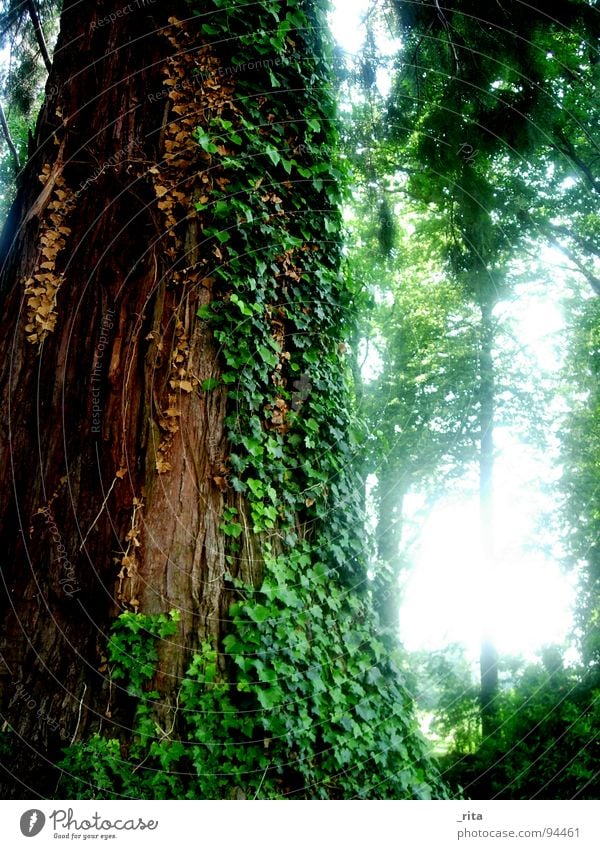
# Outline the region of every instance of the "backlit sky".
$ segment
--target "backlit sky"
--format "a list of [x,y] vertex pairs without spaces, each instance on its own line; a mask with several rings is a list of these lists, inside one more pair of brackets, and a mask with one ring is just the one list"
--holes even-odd
[[[542,492],[540,483],[552,480],[558,474],[548,457],[535,451],[505,429],[495,434],[499,454],[496,465],[495,497],[496,515],[496,580],[493,605],[486,615],[488,626],[490,617],[497,647],[502,654],[521,654],[531,659],[544,644],[563,641],[572,624],[571,608],[574,598],[574,576],[564,577],[553,555],[533,548],[536,539],[551,548],[555,541],[538,528],[545,512],[556,509],[549,496]],[[449,492],[442,497],[422,524],[412,551],[413,568],[404,583],[404,599],[400,619],[402,640],[408,650],[441,648],[451,642],[461,642],[474,660],[478,655],[482,624],[481,618],[480,563],[477,496]],[[527,303],[516,305],[512,311],[519,340],[531,346],[542,368],[554,368],[558,365],[555,336],[563,326],[560,312],[548,298],[532,296]],[[364,33],[360,20],[369,4],[366,0],[335,0],[331,20],[334,36],[343,49],[350,53],[360,53]],[[417,493],[407,500],[408,521],[418,516],[421,499]],[[548,252],[547,263],[561,262],[561,258]]]

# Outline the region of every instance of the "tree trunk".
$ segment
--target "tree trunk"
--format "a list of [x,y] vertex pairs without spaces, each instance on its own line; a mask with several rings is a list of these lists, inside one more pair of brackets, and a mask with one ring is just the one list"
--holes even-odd
[[[124,608],[153,613],[174,608],[181,610],[180,635],[162,650],[158,686],[168,702],[195,646],[219,634],[228,608],[224,538],[218,529],[225,504],[244,505],[221,484],[227,448],[224,435],[225,388],[202,392],[201,382],[219,374],[218,350],[212,335],[194,313],[215,297],[210,272],[215,259],[201,232],[202,218],[193,205],[220,174],[192,137],[192,130],[231,101],[233,85],[215,74],[217,61],[198,37],[197,26],[184,2],[140,3],[127,15],[116,0],[86,5],[66,0],[46,99],[4,243],[0,295],[4,304],[3,356],[0,361],[0,462],[8,477],[0,493],[2,598],[0,702],[4,727],[13,728],[21,742],[11,766],[4,766],[3,795],[26,796],[51,792],[51,762],[61,747],[99,728],[127,728],[128,716],[118,688],[107,684],[104,653],[108,623]],[[247,544],[232,570],[249,583],[258,580],[261,565]],[[207,84],[192,83],[194,70],[201,70]]]
[[480,690],[482,733],[484,738],[493,732],[495,727],[495,704],[498,688],[498,656],[489,627],[494,617],[495,596],[493,592],[494,553],[493,490],[494,451],[494,416],[495,398],[493,352],[494,333],[493,320],[494,301],[492,288],[489,284],[483,287],[480,297],[481,319],[480,382],[480,512],[482,556],[483,618],[483,628],[480,661],[481,686]]
[[376,590],[374,594],[374,600],[381,624],[385,628],[397,633],[399,625],[400,590],[399,584],[400,574],[400,545],[402,534],[402,517],[405,492],[401,483],[402,473],[398,471],[390,473],[383,471],[380,476],[377,487],[378,493],[378,508],[376,534],[377,552],[383,571],[376,578]]

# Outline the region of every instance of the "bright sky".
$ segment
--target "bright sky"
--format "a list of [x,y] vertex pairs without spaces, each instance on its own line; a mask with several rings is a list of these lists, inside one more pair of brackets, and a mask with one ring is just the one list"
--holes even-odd
[[[498,429],[496,439],[499,455],[496,464],[495,498],[496,520],[496,580],[491,627],[497,647],[502,654],[520,654],[531,659],[544,644],[563,641],[571,627],[575,576],[564,577],[551,552],[534,550],[536,539],[551,548],[555,540],[538,528],[545,512],[557,508],[541,490],[541,481],[549,482],[557,473],[547,456],[541,455],[508,432]],[[473,661],[478,657],[482,628],[481,609],[478,499],[476,495],[468,496],[448,493],[435,506],[423,524],[412,552],[413,566],[404,585],[404,599],[400,619],[402,640],[408,650],[439,649],[451,642],[462,642]],[[561,313],[546,295],[533,296],[512,310],[516,333],[520,341],[530,346],[542,367],[552,369],[558,366],[556,335],[562,327]],[[350,53],[360,53],[364,35],[360,20],[369,6],[369,0],[334,0],[331,21],[334,35],[344,50]],[[407,499],[407,521],[417,517],[422,499],[417,495]],[[564,258],[551,253],[541,259],[549,264],[564,262]]]
[[[563,643],[571,628],[576,575],[565,576],[558,564],[559,549],[554,533],[545,526],[544,517],[557,509],[552,497],[543,487],[558,478],[559,470],[549,454],[524,443],[516,434],[499,427],[495,433],[497,456],[495,467],[495,582],[492,605],[485,609],[486,622],[502,655],[520,654],[531,660],[546,643]],[[440,499],[422,526],[413,553],[413,567],[406,581],[400,620],[402,639],[407,649],[439,649],[451,642],[462,643],[473,660],[477,659],[482,628],[481,611],[479,520],[477,495],[466,497],[458,492]],[[559,365],[557,335],[563,327],[563,319],[556,305],[539,293],[524,299],[503,311],[513,313],[517,338],[530,347],[541,368],[556,369]],[[420,498],[416,496],[408,502],[409,514],[418,512]]]
[[[496,581],[490,606],[485,609],[485,622],[490,628],[500,653],[509,655],[522,654],[531,659],[544,644],[563,641],[571,626],[571,606],[574,595],[573,580],[566,579],[551,556],[529,548],[536,522],[545,500],[539,491],[539,480],[548,470],[507,433],[499,434],[497,441],[503,446],[496,467]],[[400,618],[402,639],[407,649],[436,649],[453,642],[463,643],[470,657],[477,658],[483,623],[481,619],[480,554],[478,531],[478,499],[457,496],[444,498],[436,505],[422,527],[413,560],[414,565],[405,585],[404,601]]]
[[371,0],[333,0],[332,9],[330,16],[332,30],[337,42],[342,48],[350,53],[358,53],[363,44],[365,33],[360,23],[362,16],[367,12]]

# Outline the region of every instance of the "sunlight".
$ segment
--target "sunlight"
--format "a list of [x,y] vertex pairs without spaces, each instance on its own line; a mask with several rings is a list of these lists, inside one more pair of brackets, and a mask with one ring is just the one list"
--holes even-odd
[[[552,535],[542,532],[542,540],[534,540],[536,522],[549,508],[552,499],[539,489],[540,474],[547,470],[530,448],[504,434],[497,439],[503,448],[497,462],[495,579],[492,605],[484,614],[500,654],[525,656],[530,661],[545,644],[563,642],[572,626],[572,608],[575,598],[575,575],[565,576],[552,555],[538,549],[542,542],[551,548]],[[477,497],[448,497],[438,502],[423,525],[413,556],[413,567],[406,580],[400,618],[401,637],[408,650],[440,649],[452,642],[463,643],[470,659],[477,659],[483,624],[481,602],[481,554],[478,535],[479,506]],[[407,498],[407,513],[415,511],[419,499]]]
[[332,5],[332,9],[330,13],[330,24],[336,40],[341,48],[351,54],[357,54],[363,45],[365,36],[365,31],[361,24],[361,20],[368,10],[371,0],[337,0]]
[[[477,496],[464,490],[471,484],[454,484],[454,494],[446,493],[423,520],[421,496],[418,492],[407,497],[405,527],[413,526],[414,537],[411,548],[412,567],[404,582],[404,599],[400,614],[401,636],[408,650],[439,649],[453,642],[462,642],[473,661],[477,660],[483,625],[491,629],[500,654],[521,655],[532,660],[544,644],[562,642],[572,626],[572,607],[575,597],[574,576],[565,577],[560,570],[553,529],[535,529],[555,507],[550,496],[542,490],[541,481],[548,482],[556,477],[552,456],[543,454],[516,436],[497,426],[495,438],[499,453],[495,470],[495,566],[494,605],[485,611],[486,622],[482,622],[482,557],[479,540],[479,506]],[[554,247],[545,247],[538,258],[539,281],[531,278],[531,266],[526,267],[526,282],[519,286],[518,299],[500,304],[497,315],[511,321],[517,347],[522,346],[536,371],[524,384],[533,390],[543,375],[558,371],[561,363],[560,335],[565,321],[557,302],[564,291],[569,265],[564,255]],[[336,0],[330,18],[334,36],[343,50],[355,56],[363,47],[365,29],[360,22],[370,6],[368,0]],[[363,342],[359,353],[364,381],[370,382],[380,374],[384,364],[375,345]],[[383,96],[389,91],[391,78],[387,67],[378,67],[378,88]],[[378,40],[385,42],[385,34],[378,33]]]
[[[352,56],[357,56],[364,47],[366,31],[363,21],[366,14],[372,6],[371,0],[333,0],[330,16],[330,25],[336,41],[343,51]],[[379,65],[376,70],[376,86],[381,96],[387,96],[391,90],[392,80],[391,68],[388,62],[384,62],[384,56],[393,57],[399,48],[400,40],[391,36],[390,32],[380,26],[375,26],[375,38],[379,54]]]

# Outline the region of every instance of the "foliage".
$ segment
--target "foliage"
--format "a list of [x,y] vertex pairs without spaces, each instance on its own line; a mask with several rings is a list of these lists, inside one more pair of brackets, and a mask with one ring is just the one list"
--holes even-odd
[[[29,136],[41,104],[43,89],[47,74],[40,53],[27,5],[21,0],[0,0],[0,45],[3,49],[3,58],[0,73],[0,102],[5,112],[9,133],[17,151],[21,167],[27,160]],[[16,192],[15,173],[15,164],[3,134],[0,134],[0,223],[4,220]],[[46,41],[51,45],[57,33],[57,17],[60,4],[55,0],[36,0],[36,6]]]
[[429,719],[428,734],[440,740],[439,746],[445,751],[450,750],[455,758],[475,752],[481,742],[479,707],[479,692],[470,666],[460,645],[453,644],[440,651],[430,652],[413,652],[410,657],[410,664],[418,683],[417,705],[422,714]]
[[597,798],[598,786],[597,762],[599,751],[597,728],[600,710],[600,682],[597,674],[583,668],[564,666],[561,648],[550,646],[543,649],[541,662],[526,664],[522,658],[502,659],[499,691],[496,706],[497,731],[482,739],[478,711],[478,694],[471,668],[460,646],[454,645],[434,653],[420,652],[410,657],[419,683],[418,705],[423,716],[428,719],[428,733],[437,743],[439,767],[445,779],[456,792],[464,792],[468,798],[495,798],[518,799],[541,798]]
[[[594,271],[597,248],[597,145],[594,138],[597,121],[598,58],[597,41],[599,20],[595,3],[566,0],[553,4],[551,17],[544,9],[512,1],[483,7],[474,1],[445,4],[443,11],[426,2],[394,0],[404,44],[387,119],[396,137],[411,150],[415,169],[409,174],[410,193],[438,206],[456,204],[451,230],[465,238],[478,257],[485,257],[493,239],[508,250],[526,235],[559,244],[590,284],[600,291],[600,283]],[[459,265],[468,260],[458,238],[451,252],[452,262]]]
[[482,742],[476,753],[466,755],[457,749],[439,760],[444,777],[452,786],[462,788],[469,798],[546,799],[597,798],[599,788],[598,775],[600,700],[600,687],[597,677],[575,669],[564,668],[559,651],[547,654],[544,666],[532,665],[525,669],[520,678],[510,689],[499,692],[497,709],[498,731]]
[[[120,740],[97,736],[67,749],[62,764],[61,793],[82,798],[181,798],[351,798],[428,798],[446,795],[420,742],[407,691],[402,686],[403,673],[384,642],[373,637],[364,603],[333,585],[325,567],[310,567],[310,550],[308,546],[290,562],[275,558],[268,564],[269,577],[255,598],[238,601],[231,610],[232,622],[221,657],[208,643],[194,658],[182,681],[177,710],[181,712],[183,736],[175,734],[175,716],[168,731],[161,727],[150,701],[159,694],[147,691],[137,710],[135,736],[124,758]],[[109,648],[130,693],[140,695],[139,685],[152,678],[155,649],[150,639],[137,640],[141,631],[166,634],[171,623],[127,613],[125,621],[117,620]]]
[[108,659],[112,665],[111,678],[116,681],[127,680],[129,695],[141,697],[144,691],[143,684],[153,674],[158,657],[156,646],[156,639],[164,639],[177,633],[176,623],[180,620],[179,611],[173,610],[169,615],[163,614],[153,616],[126,611],[120,615],[114,624],[111,637],[108,643]]
[[584,661],[597,667],[600,660],[600,500],[599,474],[600,470],[600,395],[598,384],[600,369],[600,302],[595,298],[583,300],[578,297],[570,304],[571,347],[564,375],[564,391],[568,398],[570,410],[562,433],[562,452],[563,470],[561,486],[564,502],[562,517],[568,565],[579,571],[579,592],[576,615],[581,648]]
[[445,474],[462,473],[466,464],[475,458],[478,330],[476,314],[467,302],[461,287],[441,275],[441,261],[432,244],[420,239],[411,248],[412,236],[403,232],[402,265],[387,275],[389,299],[379,298],[380,302],[371,313],[376,335],[372,343],[378,350],[382,364],[380,376],[364,386],[363,403],[372,436],[369,471],[376,473],[383,464],[388,477],[391,473],[402,491],[426,485],[432,477],[443,478]]

